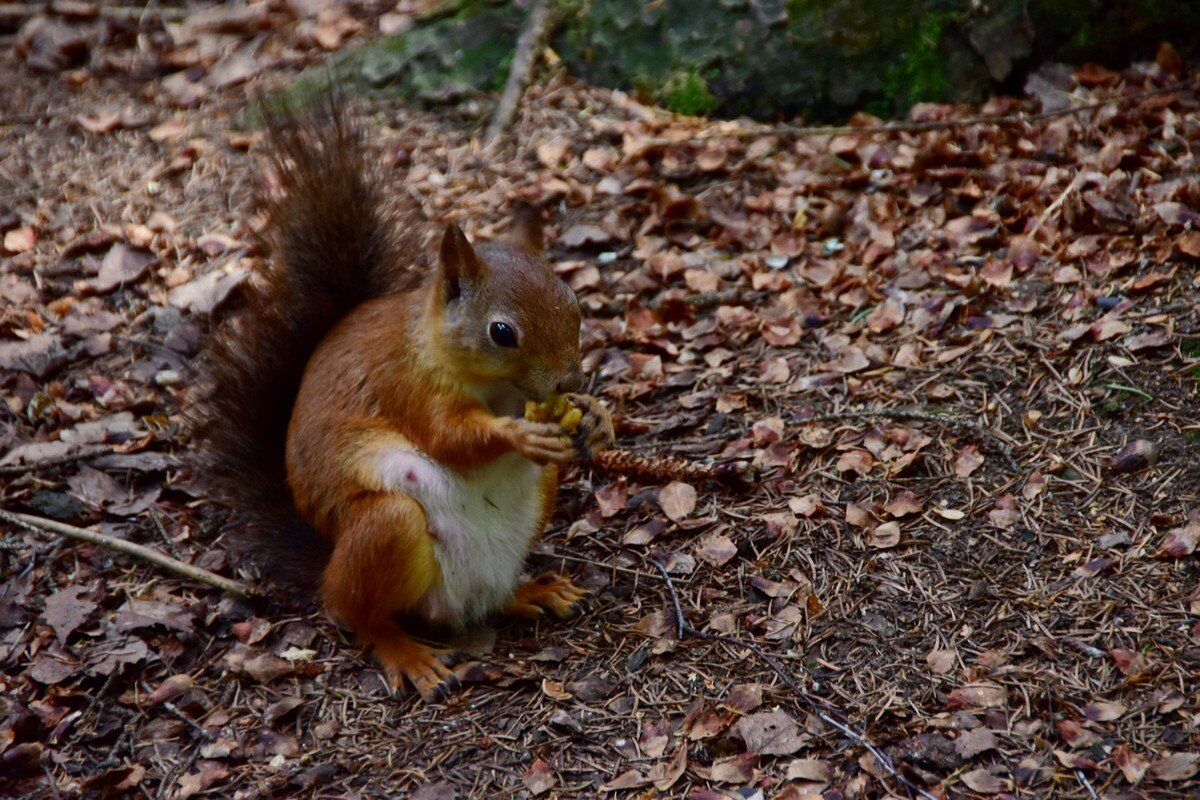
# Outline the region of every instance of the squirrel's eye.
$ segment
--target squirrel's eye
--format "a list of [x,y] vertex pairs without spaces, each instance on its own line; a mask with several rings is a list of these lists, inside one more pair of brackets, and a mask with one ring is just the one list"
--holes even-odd
[[518,344],[516,333],[511,326],[503,322],[492,322],[489,326],[489,334],[492,341],[498,346],[508,348],[516,348]]

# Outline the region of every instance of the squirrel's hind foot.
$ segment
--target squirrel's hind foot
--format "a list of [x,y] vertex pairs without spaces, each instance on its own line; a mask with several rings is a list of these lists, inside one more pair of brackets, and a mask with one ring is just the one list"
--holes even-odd
[[566,576],[554,573],[545,573],[535,578],[522,582],[504,608],[504,613],[511,616],[530,618],[536,618],[549,611],[560,617],[567,617],[575,611],[583,598],[589,595],[588,591],[576,585]]
[[370,637],[376,658],[383,668],[392,692],[398,691],[406,681],[414,688],[425,702],[434,703],[442,701],[460,689],[460,683],[453,670],[439,658],[453,652],[417,641],[400,628],[387,635]]

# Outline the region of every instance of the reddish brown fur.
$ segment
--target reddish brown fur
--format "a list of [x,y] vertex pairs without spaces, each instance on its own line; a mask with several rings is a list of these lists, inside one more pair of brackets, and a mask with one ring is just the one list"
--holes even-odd
[[[203,467],[217,495],[254,518],[252,529],[269,554],[295,553],[303,540],[326,544],[321,596],[329,611],[374,650],[395,683],[405,676],[428,698],[450,683],[450,675],[432,649],[411,639],[396,616],[411,611],[442,578],[423,507],[417,501],[382,484],[377,457],[391,448],[412,448],[464,475],[513,450],[540,463],[566,460],[574,451],[564,431],[518,419],[524,401],[575,388],[580,382],[577,303],[540,255],[540,222],[518,221],[515,244],[485,245],[476,251],[453,225],[444,234],[436,271],[424,267],[419,219],[388,211],[381,175],[370,167],[357,136],[334,105],[327,120],[277,119],[271,127],[271,148],[284,193],[270,208],[268,238],[273,265],[210,350],[212,390],[199,418],[205,445]],[[564,579],[523,586],[512,606],[523,615],[541,607],[564,614],[579,592]],[[488,324],[498,316],[519,332],[520,348],[502,348],[487,339]],[[558,469],[547,463],[539,486],[542,526],[552,512]]]

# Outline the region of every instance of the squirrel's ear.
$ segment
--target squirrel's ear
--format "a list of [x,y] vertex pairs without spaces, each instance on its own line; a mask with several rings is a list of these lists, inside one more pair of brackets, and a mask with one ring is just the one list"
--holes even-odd
[[541,209],[527,202],[520,202],[513,209],[511,220],[511,227],[507,237],[514,244],[537,254],[542,254],[545,248],[543,218]]
[[440,271],[444,286],[445,300],[449,302],[462,294],[462,284],[478,281],[482,278],[485,268],[484,264],[466,237],[457,225],[451,223],[446,226],[439,251]]

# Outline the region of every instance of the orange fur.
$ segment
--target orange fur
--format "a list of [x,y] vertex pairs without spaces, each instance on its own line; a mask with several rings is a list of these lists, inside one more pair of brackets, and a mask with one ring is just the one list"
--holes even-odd
[[[540,254],[540,218],[528,215],[517,221],[512,242],[473,246],[456,226],[447,227],[436,252],[422,252],[418,220],[386,209],[385,178],[363,152],[361,138],[334,107],[330,123],[277,119],[271,132],[285,196],[270,208],[272,270],[243,315],[213,350],[214,400],[205,415],[212,458],[226,495],[247,506],[264,497],[264,518],[257,529],[271,532],[271,547],[283,553],[313,531],[330,552],[320,579],[320,596],[328,611],[374,651],[394,686],[406,679],[426,698],[434,698],[455,682],[436,650],[414,639],[399,618],[410,616],[455,624],[495,609],[521,615],[568,612],[584,593],[563,577],[517,583],[528,547],[552,515],[560,465],[578,454],[562,427],[520,419],[524,403],[580,387],[579,310],[573,295]],[[602,407],[590,401],[588,430],[601,430],[599,446],[611,441],[611,423]],[[282,461],[291,503],[283,498]],[[502,338],[492,333],[495,324],[508,326]],[[253,439],[268,428],[265,448]]]

